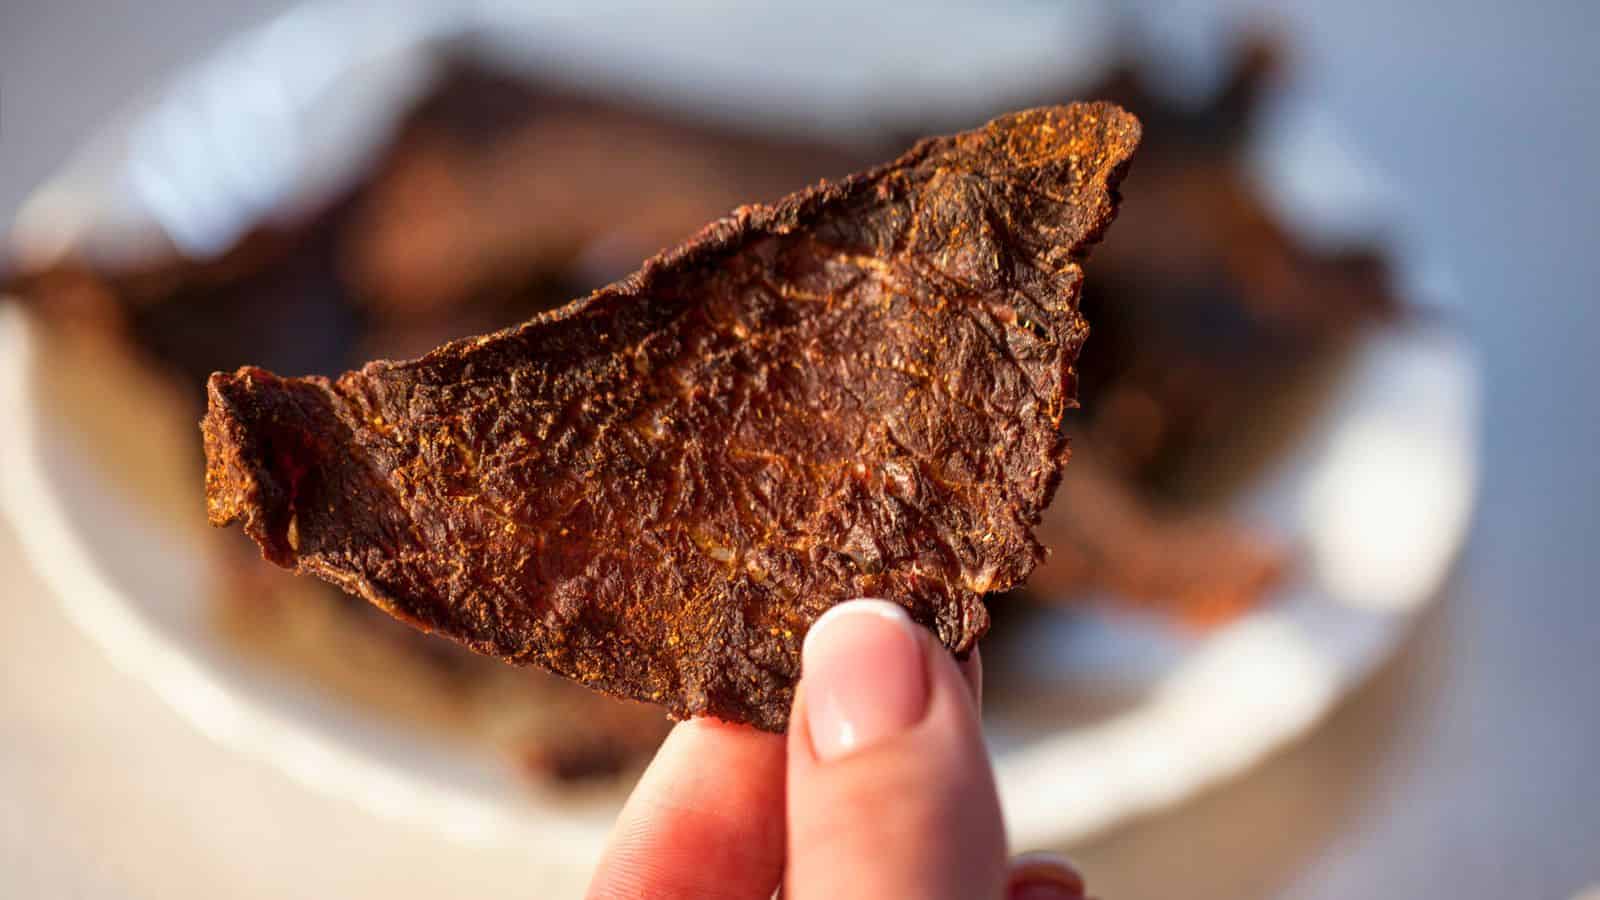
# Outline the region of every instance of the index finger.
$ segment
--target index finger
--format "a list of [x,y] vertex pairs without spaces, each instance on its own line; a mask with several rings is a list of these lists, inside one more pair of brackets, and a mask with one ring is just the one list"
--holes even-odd
[[588,900],[619,900],[623,898],[709,898],[717,900],[768,900],[782,878],[785,837],[784,787],[785,773],[784,737],[710,719],[692,719],[676,726],[642,777],[618,818],[605,854],[588,891]]

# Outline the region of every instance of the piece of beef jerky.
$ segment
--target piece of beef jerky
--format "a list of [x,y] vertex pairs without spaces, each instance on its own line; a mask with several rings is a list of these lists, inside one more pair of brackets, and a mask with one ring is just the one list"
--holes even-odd
[[1092,443],[1076,444],[1071,470],[1064,476],[1055,501],[1038,526],[1037,535],[1050,550],[1050,557],[1032,575],[1023,591],[1029,598],[1045,603],[1080,602],[1086,585],[1110,592],[1118,605],[1166,612],[1183,624],[1198,628],[1217,626],[1253,608],[1264,592],[1278,582],[1285,567],[1283,548],[1244,525],[1203,510],[1164,515],[1141,497],[1128,480],[1098,458]]
[[1066,452],[1059,421],[1072,400],[1073,361],[1088,329],[1076,309],[1082,258],[1110,224],[1120,180],[1139,135],[1137,120],[1111,104],[1076,104],[1009,115],[967,134],[924,141],[890,165],[763,206],[745,207],[618,283],[518,328],[449,344],[412,363],[377,362],[337,379],[285,379],[256,368],[212,376],[205,422],[208,512],[218,526],[240,520],[270,560],[327,578],[424,630],[436,630],[486,654],[551,670],[612,693],[781,731],[786,724],[804,631],[830,605],[861,594],[894,598],[954,652],[965,654],[988,625],[983,596],[1021,583],[1043,553],[1031,532],[1054,490]]
[[117,338],[196,397],[211,372],[249,360],[296,371],[335,373],[358,361],[347,353],[361,327],[360,312],[347,303],[336,273],[336,258],[331,240],[340,227],[341,211],[335,208],[293,228],[257,227],[219,258],[200,263],[168,251],[115,266],[100,266],[72,255],[41,270],[22,273],[13,286],[23,303],[49,325],[91,330]]
[[211,372],[251,362],[278,371],[332,375],[372,358],[417,355],[447,340],[514,325],[627,274],[643,258],[677,242],[740,202],[773,200],[825,177],[838,177],[874,161],[857,148],[816,138],[774,136],[656,108],[650,104],[500,70],[459,50],[441,56],[438,82],[408,111],[364,173],[305,214],[256,222],[241,240],[214,259],[189,259],[171,245],[128,260],[93,259],[82,250],[11,274],[0,247],[0,295],[15,294],[54,324],[94,325],[119,335],[184,382],[201,387]]
[[[437,89],[413,111],[376,166],[346,234],[341,235],[344,271],[377,325],[389,330],[426,324],[458,327],[465,312],[547,296],[553,301],[534,308],[523,303],[518,316],[476,329],[444,335],[452,338],[513,324],[630,273],[640,260],[691,236],[701,225],[741,203],[772,201],[824,177],[837,178],[878,160],[844,144],[793,135],[777,137],[679,114],[658,106],[494,70],[478,61],[452,60]],[[417,347],[421,353],[443,340]]]

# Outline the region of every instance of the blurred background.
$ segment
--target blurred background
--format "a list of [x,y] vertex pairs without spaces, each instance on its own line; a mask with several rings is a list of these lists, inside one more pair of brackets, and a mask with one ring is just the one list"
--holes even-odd
[[[518,30],[456,28],[491,8],[221,2],[124,5],[9,0],[0,11],[0,284],[55,367],[41,395],[7,393],[8,413],[72,432],[86,465],[142,508],[196,509],[187,446],[204,373],[253,361],[287,372],[333,371],[520,320],[615,278],[723,211],[887,159],[914,136],[968,126],[1009,108],[1090,96],[1119,99],[1147,122],[1121,222],[1091,266],[1085,301],[1096,330],[1084,363],[1085,411],[1070,424],[1078,451],[1044,539],[1056,553],[1024,593],[996,600],[1000,637],[1050,633],[1039,616],[1086,608],[1158,628],[1158,654],[1188,653],[1248,616],[1294,606],[1317,556],[1243,495],[1291,435],[1324,417],[1325,385],[1376,339],[1430,328],[1455,336],[1481,395],[1481,430],[1460,453],[1480,472],[1469,535],[1443,585],[1391,620],[1373,671],[1317,727],[1259,765],[1181,805],[1066,845],[1100,897],[1600,897],[1600,613],[1593,607],[1597,356],[1600,160],[1600,8],[1591,3],[1077,2],[859,9],[831,2],[775,12],[713,2],[650,10],[531,4]],[[54,896],[567,895],[540,880],[537,850],[479,849],[379,815],[203,734],[84,635],[12,502],[1,517],[0,896]],[[420,642],[327,591],[262,569],[231,534],[209,554],[203,591],[177,567],[139,588],[191,590],[220,649],[499,760],[534,792],[614,793],[660,738],[660,718]],[[1471,488],[1379,530],[1395,569],[1442,548]],[[332,110],[306,102],[354,56],[362,74]],[[998,662],[996,689],[1034,706],[1038,685]],[[72,470],[59,472],[84,509],[114,508]],[[1322,579],[1380,591],[1369,569],[1332,576],[1319,556]],[[1037,736],[1002,718],[998,742]],[[125,529],[121,557],[149,549]],[[1087,701],[1062,713],[1075,721],[1098,713]],[[1145,659],[1149,643],[1109,644]]]

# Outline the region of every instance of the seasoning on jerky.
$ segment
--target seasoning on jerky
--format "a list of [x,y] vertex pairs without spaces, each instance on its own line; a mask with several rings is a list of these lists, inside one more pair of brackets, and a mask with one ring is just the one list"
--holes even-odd
[[1044,553],[1030,532],[1052,495],[1067,453],[1059,422],[1073,398],[1073,362],[1088,330],[1076,307],[1082,259],[1113,219],[1117,188],[1139,136],[1137,120],[1111,104],[1076,104],[1006,115],[971,133],[925,141],[889,165],[764,206],[744,207],[622,281],[515,329],[447,344],[415,362],[376,362],[338,379],[285,379],[256,368],[212,376],[205,422],[208,512],[214,525],[241,521],[269,560],[328,578],[402,619],[511,662],[537,665],[612,693],[663,704],[675,715],[708,714],[777,731],[785,728],[804,631],[828,606],[858,595],[891,597],[960,655],[987,629],[984,595],[1020,584]]

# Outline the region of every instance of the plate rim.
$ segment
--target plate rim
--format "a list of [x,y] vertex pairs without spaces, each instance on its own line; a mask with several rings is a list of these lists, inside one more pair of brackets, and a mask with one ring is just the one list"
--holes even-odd
[[[444,785],[417,771],[353,746],[317,723],[284,714],[216,672],[160,624],[102,563],[81,532],[44,458],[49,410],[35,402],[41,340],[20,303],[0,298],[0,459],[0,512],[13,522],[22,553],[72,622],[126,674],[149,687],[192,728],[222,746],[263,763],[319,793],[352,801],[373,815],[477,846],[546,846],[539,862],[579,868],[596,861],[610,829],[592,822],[565,819],[539,803],[489,802],[473,792]],[[1476,428],[1467,466],[1467,508],[1427,584],[1404,605],[1384,614],[1373,639],[1333,661],[1311,688],[1285,708],[1283,695],[1256,698],[1274,713],[1264,728],[1221,763],[1192,770],[1179,782],[1141,790],[1141,747],[1194,712],[1194,698],[1181,693],[1183,678],[1161,683],[1152,701],[1081,728],[1067,729],[994,759],[1009,835],[1016,848],[1072,844],[1129,820],[1180,803],[1239,774],[1311,730],[1393,653],[1419,614],[1433,602],[1466,541],[1478,482]],[[1272,603],[1210,634],[1202,646],[1302,628],[1284,603]],[[1074,796],[1070,809],[1049,800],[1058,796]],[[1087,757],[1116,762],[1116,766],[1082,764]],[[1468,388],[1477,404],[1476,365]],[[1121,797],[1105,788],[1122,783]],[[1460,342],[1454,352],[1472,355]],[[1075,757],[1080,765],[1059,764]]]
[[[19,303],[0,301],[0,456],[12,461],[0,474],[0,511],[16,522],[22,552],[75,623],[125,672],[149,686],[192,727],[216,742],[270,765],[316,791],[356,802],[374,814],[470,843],[545,846],[540,862],[587,866],[598,854],[608,830],[591,823],[565,821],[558,815],[530,815],[527,805],[487,804],[346,745],[314,723],[291,721],[230,685],[139,615],[139,604],[100,563],[73,523],[72,514],[42,460],[49,410],[40,407],[34,382],[39,344]],[[1470,400],[1465,520],[1455,523],[1446,559],[1420,599],[1395,617],[1378,641],[1336,668],[1335,677],[1254,745],[1188,782],[1063,811],[1047,799],[1071,788],[1070,780],[1036,773],[1062,770],[1040,762],[1068,751],[1060,739],[996,758],[997,773],[1013,842],[1022,847],[1073,843],[1135,816],[1173,805],[1241,772],[1315,727],[1391,653],[1418,613],[1432,601],[1465,542],[1479,482],[1481,368],[1469,343],[1458,349],[1467,356]],[[1095,734],[1150,726],[1150,712],[1142,707],[1074,733],[1080,746]],[[1281,625],[1282,612],[1269,607],[1226,627],[1218,635],[1249,633]],[[35,198],[82,173],[71,161],[32,193]],[[113,144],[110,130],[94,135],[85,147]],[[130,112],[113,120],[125,127],[134,119]],[[1130,739],[1118,745],[1123,751],[1137,743]],[[209,698],[202,706],[193,701],[198,694]]]

